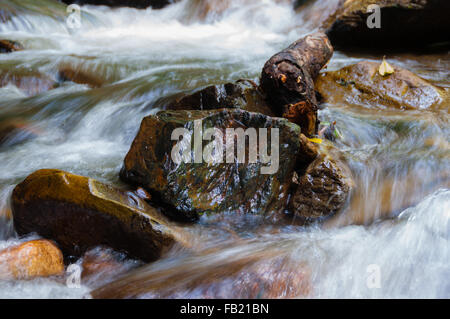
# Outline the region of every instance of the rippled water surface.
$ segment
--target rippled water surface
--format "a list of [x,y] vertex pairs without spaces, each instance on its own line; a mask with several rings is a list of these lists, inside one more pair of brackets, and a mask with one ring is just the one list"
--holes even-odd
[[[336,1],[320,1],[305,11],[295,12],[290,1],[260,0],[185,0],[161,10],[112,9],[104,7],[84,6],[81,29],[68,29],[65,7],[49,0],[21,1],[5,0],[19,12],[7,22],[0,24],[0,37],[22,42],[26,50],[0,56],[0,73],[19,74],[26,72],[40,75],[41,80],[33,84],[33,91],[10,84],[0,88],[0,122],[18,121],[28,129],[0,149],[0,249],[17,243],[11,223],[6,217],[9,213],[8,199],[14,186],[35,170],[42,168],[56,168],[119,185],[118,174],[124,158],[144,116],[158,111],[153,105],[159,98],[209,85],[247,78],[257,81],[262,67],[269,57],[295,40],[314,30]],[[450,120],[447,106],[438,110],[405,111],[347,107],[343,105],[327,105],[320,113],[321,120],[335,120],[344,137],[337,142],[351,168],[357,187],[348,209],[321,226],[267,226],[253,227],[251,218],[242,225],[211,225],[206,221],[190,228],[194,253],[177,248],[162,260],[134,269],[121,278],[118,274],[85,281],[80,289],[68,288],[62,278],[37,279],[29,281],[0,281],[0,297],[74,298],[94,296],[145,297],[235,297],[248,296],[245,288],[255,270],[267,283],[287,281],[276,296],[310,297],[450,297],[450,158]],[[450,61],[448,53],[424,54],[398,54],[388,55],[388,61],[408,69],[448,90],[450,86]],[[80,69],[87,73],[96,85],[90,86],[66,82],[50,90],[44,90],[45,79],[57,80],[60,68]],[[379,61],[382,56],[335,53],[328,68],[334,69],[365,59]],[[380,284],[375,289],[368,282],[373,269],[380,272]],[[140,265],[124,260],[122,266],[127,270]],[[26,132],[36,137],[27,140]]]

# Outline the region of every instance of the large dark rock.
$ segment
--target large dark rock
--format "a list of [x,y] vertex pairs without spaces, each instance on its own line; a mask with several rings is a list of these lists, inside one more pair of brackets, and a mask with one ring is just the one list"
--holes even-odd
[[176,2],[178,0],[63,0],[61,1],[67,4],[78,4],[82,5],[86,4],[93,5],[103,5],[113,7],[132,7],[142,9],[149,7],[151,7],[155,9],[159,9],[164,7],[169,4]]
[[[252,113],[238,109],[222,109],[207,111],[163,111],[154,116],[149,116],[143,119],[140,129],[126,157],[120,175],[123,180],[142,186],[160,197],[163,202],[175,208],[178,212],[176,218],[195,219],[199,214],[226,212],[249,213],[267,215],[283,209],[287,203],[289,189],[294,171],[300,165],[305,166],[314,159],[314,152],[309,151],[306,138],[301,135],[300,127],[283,118],[273,118],[257,113]],[[267,143],[269,147],[273,136],[270,129],[279,129],[279,142],[273,147],[279,147],[279,164],[274,152],[275,148],[268,152],[269,156],[274,156],[269,163],[263,163],[259,155],[254,163],[249,161],[249,148],[256,150],[245,143],[245,161],[238,161],[235,151],[230,163],[225,162],[226,155],[225,138],[222,147],[216,146],[223,151],[222,164],[218,161],[208,164],[203,160],[199,163],[194,163],[192,158],[188,161],[177,164],[171,156],[172,149],[178,141],[171,141],[173,129],[185,127],[192,134],[196,120],[201,120],[201,126],[204,132],[209,128],[219,128],[225,137],[225,128],[243,129],[252,128],[268,128]],[[185,147],[192,151],[192,144],[183,140]],[[273,170],[265,174],[263,169],[272,165]],[[212,142],[204,141],[203,146]],[[257,133],[259,139],[263,136]]]
[[[425,45],[437,42],[450,42],[450,20],[447,15],[450,10],[450,0],[357,0],[347,1],[341,0],[341,5],[337,11],[326,20],[323,26],[333,46],[340,49],[348,49],[349,47],[380,48],[384,49],[412,47],[421,48]],[[372,12],[368,12],[368,5],[376,4],[380,6],[381,28],[368,28],[367,21]]]
[[322,73],[316,80],[315,87],[322,97],[324,102],[347,105],[384,108],[389,107],[393,107],[401,109],[425,109],[439,106],[448,99],[447,94],[444,90],[435,86],[409,71],[393,65],[394,73],[382,76],[378,71],[380,63],[364,61],[343,68],[339,70]]
[[331,156],[321,153],[307,168],[303,174],[297,177],[295,182],[296,186],[289,204],[289,209],[294,218],[303,221],[313,221],[323,219],[339,212],[347,205],[347,200],[353,184],[349,170],[344,163],[335,161]]
[[169,97],[170,102],[164,99],[157,102],[156,106],[170,110],[211,110],[225,108],[237,108],[251,112],[258,112],[270,116],[275,115],[266,101],[263,95],[254,85],[251,81],[245,80],[234,83],[229,83],[217,85],[212,85],[187,94],[180,94],[177,96]]
[[123,251],[133,257],[148,261],[155,260],[169,247],[174,243],[173,237],[162,216],[152,207],[133,193],[121,191],[110,186],[89,178],[75,175],[63,171],[46,169],[35,172],[14,188],[11,201],[15,229],[19,235],[23,235],[35,232],[43,237],[56,241],[66,256],[80,256],[89,248],[100,245],[105,245],[119,251]]
[[50,276],[61,275],[64,270],[63,255],[57,246],[53,243],[47,240],[33,240],[14,246],[8,248],[0,251],[0,280],[8,280],[15,279],[17,280],[32,279],[36,277],[46,277]]

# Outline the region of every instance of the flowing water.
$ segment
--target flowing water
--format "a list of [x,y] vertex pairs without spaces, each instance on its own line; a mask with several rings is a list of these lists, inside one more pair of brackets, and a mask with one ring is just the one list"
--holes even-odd
[[[106,270],[83,282],[80,288],[67,288],[64,278],[50,278],[25,281],[0,281],[0,297],[68,298],[91,297],[308,297],[450,297],[450,124],[447,104],[441,109],[412,111],[382,110],[364,106],[327,105],[320,113],[321,120],[335,120],[343,138],[337,142],[351,168],[357,189],[347,210],[322,225],[294,226],[253,225],[252,217],[236,225],[204,220],[188,229],[193,235],[191,251],[177,247],[161,260],[146,266],[124,258],[119,262],[122,275]],[[160,98],[210,85],[246,78],[257,81],[262,66],[269,57],[295,40],[314,30],[335,5],[335,0],[317,1],[315,5],[296,13],[289,0],[185,0],[161,10],[114,9],[90,6],[82,7],[81,29],[70,29],[67,24],[65,7],[49,0],[1,0],[15,14],[0,25],[0,37],[20,41],[27,50],[0,55],[0,73],[14,76],[34,74],[27,82],[13,82],[0,88],[0,123],[18,122],[27,129],[8,141],[0,150],[0,249],[31,238],[16,238],[9,218],[9,197],[14,186],[35,170],[43,168],[58,168],[120,186],[118,174],[124,158],[144,116],[158,112],[154,105]],[[448,53],[430,54],[390,54],[387,61],[408,69],[448,90],[450,86],[450,61]],[[90,86],[66,82],[49,90],[45,87],[57,80],[61,67],[86,71],[94,84]],[[379,61],[380,56],[353,55],[336,52],[327,68],[333,69],[365,59]]]

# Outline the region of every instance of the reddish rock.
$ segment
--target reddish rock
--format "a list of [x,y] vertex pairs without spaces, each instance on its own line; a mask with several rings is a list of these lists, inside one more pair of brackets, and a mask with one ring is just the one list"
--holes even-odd
[[140,9],[144,9],[148,7],[151,7],[155,9],[159,9],[177,1],[178,0],[61,0],[67,4],[72,4],[74,3],[82,5],[88,4],[91,5],[103,5],[113,7],[132,7]]
[[12,247],[8,248],[0,252],[0,279],[31,279],[37,277],[46,277],[54,275],[60,275],[64,270],[63,255],[57,246],[53,243],[47,240],[34,240]]
[[16,51],[20,51],[24,49],[22,45],[19,43],[14,41],[8,40],[0,40],[0,53],[10,53]]

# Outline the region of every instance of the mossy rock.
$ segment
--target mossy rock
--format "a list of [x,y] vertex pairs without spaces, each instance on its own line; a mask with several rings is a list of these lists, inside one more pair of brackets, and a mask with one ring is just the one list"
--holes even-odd
[[[269,216],[285,208],[294,171],[298,166],[310,164],[314,157],[307,149],[306,138],[301,134],[300,127],[285,119],[269,117],[259,113],[253,113],[238,109],[223,109],[206,111],[163,111],[143,119],[140,129],[124,161],[124,165],[121,171],[121,177],[124,181],[139,185],[156,194],[165,203],[176,209],[176,218],[194,220],[200,215],[207,214],[228,212],[257,214]],[[259,155],[256,162],[249,162],[249,143],[245,144],[245,162],[237,160],[235,152],[232,163],[225,161],[226,143],[223,143],[223,162],[208,163],[204,161],[197,163],[191,161],[175,163],[171,155],[172,149],[179,141],[171,141],[171,135],[174,129],[183,127],[193,133],[195,120],[200,120],[203,133],[209,128],[219,128],[225,137],[225,128],[257,128],[267,128],[268,136],[266,142],[271,143],[271,128],[278,129],[279,135],[279,167],[273,174],[262,174],[262,168],[276,163],[262,163]],[[203,141],[203,147],[211,141]],[[191,149],[192,144],[186,143],[187,147]]]

